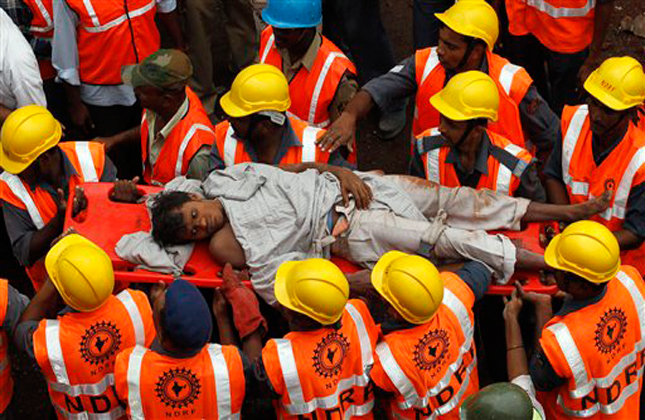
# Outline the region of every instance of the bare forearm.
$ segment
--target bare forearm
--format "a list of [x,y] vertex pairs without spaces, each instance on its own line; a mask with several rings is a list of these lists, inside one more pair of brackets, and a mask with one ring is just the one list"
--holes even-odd
[[176,8],[173,12],[165,13],[158,13],[157,15],[160,22],[168,32],[173,42],[173,47],[181,50],[185,50],[186,48],[181,29],[179,22],[179,16]]
[[64,212],[59,211],[44,227],[33,234],[29,245],[29,263],[33,264],[46,255],[46,254],[50,248],[52,241],[63,232],[64,220],[65,216]]
[[364,90],[360,90],[352,99],[347,105],[343,113],[348,115],[352,117],[356,120],[360,120],[366,117],[371,110],[375,104],[371,96],[368,92]]
[[520,326],[516,317],[510,317],[505,320],[505,329],[507,356],[507,368],[509,380],[511,380],[521,375],[528,374],[528,363],[523,343]]
[[242,350],[247,357],[253,362],[261,357],[263,347],[261,338],[262,336],[261,329],[263,328],[259,328],[242,340]]
[[236,345],[236,336],[232,321],[228,315],[229,314],[216,314],[218,329],[219,330],[220,342],[223,345]]
[[83,105],[82,104],[80,89],[80,86],[71,85],[71,84],[64,82],[63,84],[68,103],[70,108],[72,108]]
[[123,144],[132,144],[140,141],[140,126],[138,126],[110,137],[101,138],[97,138],[97,140],[105,144],[108,150],[116,146]]
[[570,204],[568,194],[566,188],[563,183],[556,179],[547,176],[545,183],[546,190],[549,203],[556,204]]
[[626,229],[624,229],[617,231],[613,232],[619,244],[621,250],[628,250],[635,249],[642,245],[643,239],[637,235]]
[[30,321],[39,321],[46,318],[55,318],[58,308],[61,304],[60,297],[54,286],[50,280],[45,282],[40,290],[25,309],[20,318],[19,323]]
[[596,58],[601,51],[606,32],[610,21],[614,6],[613,1],[609,0],[597,4],[595,12],[594,23],[594,32],[592,42],[590,46],[590,58]]

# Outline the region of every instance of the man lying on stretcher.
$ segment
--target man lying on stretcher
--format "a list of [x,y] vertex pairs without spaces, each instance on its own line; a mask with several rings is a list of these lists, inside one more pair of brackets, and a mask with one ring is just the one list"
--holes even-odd
[[586,218],[605,209],[608,204],[608,194],[582,204],[563,206],[543,204],[496,194],[487,190],[478,191],[468,188],[444,188],[420,179],[406,176],[384,176],[334,168],[333,173],[309,169],[299,173],[287,172],[278,168],[261,164],[243,164],[214,172],[201,184],[207,199],[184,192],[163,192],[152,203],[152,234],[156,241],[168,245],[210,239],[210,254],[220,264],[231,263],[235,268],[249,267],[254,288],[270,304],[274,304],[273,283],[275,272],[282,262],[335,255],[370,269],[386,251],[395,250],[420,254],[435,262],[466,259],[480,261],[488,266],[502,282],[508,281],[516,268],[540,270],[546,267],[542,256],[516,247],[505,235],[487,235],[486,230],[507,229],[519,230],[521,222],[535,222],[557,220],[568,222]]

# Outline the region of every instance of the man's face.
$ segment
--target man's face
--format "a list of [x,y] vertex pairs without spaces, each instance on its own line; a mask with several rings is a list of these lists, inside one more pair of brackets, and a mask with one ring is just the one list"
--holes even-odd
[[306,35],[308,28],[298,28],[288,29],[274,28],[275,41],[275,45],[280,49],[290,50],[301,43]]
[[153,112],[157,112],[161,109],[163,109],[166,97],[162,90],[149,86],[140,86],[133,89],[142,107],[146,109],[152,110]]
[[222,228],[226,219],[221,205],[218,201],[199,199],[196,198],[183,204],[178,211],[182,216],[183,222],[183,228],[178,232],[178,236],[181,241],[186,242],[197,241],[211,238],[213,234]]
[[590,122],[590,127],[594,135],[600,137],[604,137],[605,135],[619,124],[625,113],[621,111],[616,111],[608,107],[589,94],[587,102],[589,108]]
[[452,120],[442,115],[441,114],[440,119],[439,131],[443,137],[447,140],[451,148],[455,148],[460,140],[461,140],[468,127],[468,121],[458,121]]
[[242,138],[240,139],[251,140],[248,138],[251,121],[251,116],[246,116],[244,117],[238,117],[240,118],[233,117],[229,117],[228,120],[231,125],[232,126],[237,137]]
[[468,44],[463,36],[456,32],[446,26],[442,26],[439,32],[439,41],[437,51],[439,61],[444,68],[448,70],[455,70],[462,60],[468,48]]

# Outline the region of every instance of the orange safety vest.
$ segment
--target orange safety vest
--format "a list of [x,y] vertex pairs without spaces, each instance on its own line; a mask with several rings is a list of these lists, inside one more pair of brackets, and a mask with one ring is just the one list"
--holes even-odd
[[239,419],[245,393],[245,382],[243,365],[239,350],[233,346],[223,346],[216,344],[207,344],[198,354],[190,358],[180,359],[165,356],[140,346],[122,352],[117,358],[115,371],[116,391],[121,400],[128,403],[127,412],[130,419],[161,419],[165,418],[182,419]]
[[[36,186],[34,190],[18,176],[4,171],[0,176],[0,199],[16,207],[27,211],[32,221],[38,230],[42,229],[56,214],[58,210],[56,201],[46,189]],[[64,142],[57,145],[67,157],[78,174],[69,178],[68,191],[73,191],[78,184],[85,182],[98,182],[103,172],[105,161],[105,152],[103,143],[93,142]],[[46,274],[41,260],[26,269],[26,270],[37,292],[44,282]]]
[[[289,115],[294,116],[314,126],[324,128],[330,125],[331,121],[328,109],[334,98],[342,77],[347,71],[355,75],[357,71],[354,65],[342,52],[337,46],[323,36],[322,43],[310,73],[303,65],[289,84],[291,101],[291,105],[289,109]],[[283,71],[283,61],[274,43],[273,27],[269,26],[261,33],[260,62],[272,65]]]
[[[29,9],[32,15],[32,20],[29,28],[30,34],[34,37],[50,41],[53,37],[53,11],[52,0],[23,0],[25,4]],[[46,80],[54,78],[56,74],[50,59],[38,59],[39,67],[42,79]]]
[[[316,140],[324,134],[325,130],[311,126],[304,122],[294,117],[289,117],[290,123],[297,137],[301,140],[302,146],[291,146],[280,162],[281,165],[308,162],[328,163],[330,155],[329,152],[322,151],[316,144]],[[235,133],[233,128],[228,121],[223,121],[215,127],[216,144],[219,154],[227,167],[242,163],[253,162],[251,157],[244,147],[244,142],[240,141],[234,136]]]
[[[563,111],[562,122],[563,143],[562,148],[562,173],[571,204],[580,203],[601,195],[606,188],[614,190],[610,206],[606,211],[590,218],[603,224],[613,231],[622,229],[627,210],[627,204],[631,188],[645,181],[645,134],[631,123],[626,135],[597,168],[594,160],[592,148],[592,133],[590,127],[588,105],[566,106]],[[637,249],[620,253],[623,263],[633,265],[645,274],[645,244]]]
[[[497,122],[490,122],[488,128],[493,131],[502,135],[520,147],[526,148],[524,135],[520,119],[519,105],[525,96],[533,81],[524,68],[515,65],[496,54],[487,51],[486,56],[489,69],[488,73],[498,86],[500,99]],[[439,126],[440,114],[430,103],[430,98],[444,88],[446,79],[446,73],[438,58],[436,46],[416,51],[415,56],[415,67],[417,88],[416,105],[413,126],[413,132],[415,136],[419,136],[425,131]]]
[[388,417],[399,419],[417,419],[424,418],[459,419],[458,408],[466,397],[476,392],[479,388],[475,345],[473,336],[474,332],[474,316],[472,309],[474,302],[474,295],[470,288],[454,273],[442,272],[441,276],[444,282],[444,294],[442,304],[431,320],[425,324],[406,330],[399,330],[385,335],[376,348],[377,359],[370,375],[378,387],[396,395],[388,401]]
[[1,328],[5,321],[7,309],[8,309],[8,281],[0,278],[0,414],[5,412],[11,400],[13,393],[13,381],[11,375],[11,370],[8,352],[9,338],[6,331]]
[[83,83],[99,85],[122,85],[121,72],[122,66],[138,63],[160,48],[160,36],[155,23],[156,0],[130,0],[116,1],[94,0],[65,0],[69,6],[78,16],[80,21],[77,30],[77,39],[79,59],[79,71],[80,79]]
[[598,302],[563,316],[556,316],[547,323],[540,339],[541,347],[557,375],[567,380],[566,384],[548,393],[537,393],[550,419],[570,419],[575,418],[598,419],[639,419],[639,404],[645,360],[645,288],[640,273],[633,267],[623,265],[617,276],[608,283],[605,296]]
[[155,334],[152,312],[147,296],[143,292],[126,289],[116,296],[110,296],[104,305],[92,312],[73,312],[60,316],[55,320],[47,319],[41,321],[33,336],[33,343],[35,358],[47,381],[51,400],[59,419],[74,419],[101,414],[104,419],[119,419],[127,417],[124,408],[120,405],[114,390],[114,367],[116,356],[122,350],[138,345],[149,346],[154,338]]
[[369,373],[373,363],[373,351],[379,332],[371,317],[365,304],[359,300],[350,300],[347,304],[341,320],[341,328],[337,330],[331,327],[325,327],[315,331],[289,333],[282,339],[271,339],[262,351],[262,358],[267,375],[275,391],[281,398],[274,403],[278,419],[290,419],[373,418],[374,395]]
[[[486,131],[494,148],[488,158],[488,174],[482,174],[476,189],[489,189],[505,195],[513,196],[520,184],[520,179],[525,170],[531,162],[533,158],[530,153],[501,136],[490,131]],[[428,130],[418,138],[416,146],[423,163],[427,180],[448,187],[461,187],[453,164],[446,163],[446,159],[450,151],[450,147],[442,138],[438,137],[439,133],[435,130]],[[501,161],[502,151],[509,153],[518,159],[514,167],[509,167]]]
[[508,15],[510,33],[517,36],[532,34],[545,46],[550,50],[561,53],[575,53],[583,50],[591,44],[594,32],[595,0],[506,0],[506,7]]
[[148,152],[149,126],[144,112],[140,129],[142,157],[144,172],[144,180],[149,184],[165,184],[175,178],[186,174],[191,161],[200,148],[213,145],[215,135],[213,127],[200,100],[190,88],[186,86],[186,93],[189,103],[188,112],[177,124],[166,138],[153,168],[151,168],[148,158]]

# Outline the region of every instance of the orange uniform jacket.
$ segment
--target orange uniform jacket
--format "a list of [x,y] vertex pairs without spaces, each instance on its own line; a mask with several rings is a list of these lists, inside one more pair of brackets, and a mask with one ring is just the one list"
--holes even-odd
[[245,381],[242,360],[237,347],[207,344],[199,353],[192,357],[183,359],[172,358],[138,346],[120,353],[117,358],[115,370],[116,391],[121,401],[127,402],[127,415],[133,419],[239,419],[245,392]]
[[2,330],[2,326],[5,321],[6,314],[8,307],[8,281],[0,278],[0,413],[4,413],[6,410],[11,400],[13,393],[13,381],[11,375],[11,370],[8,352],[9,338],[6,331]]
[[[520,184],[520,178],[533,159],[530,153],[501,136],[487,130],[486,131],[493,147],[488,158],[488,173],[481,176],[476,189],[489,189],[505,195],[513,196]],[[437,136],[438,132],[434,130],[428,130],[418,139],[416,146],[423,163],[427,180],[448,187],[457,187],[461,186],[455,170],[453,164],[445,162],[451,148],[442,137]]]
[[441,276],[445,286],[442,304],[434,316],[428,323],[409,329],[396,331],[386,335],[376,347],[377,356],[371,376],[377,387],[395,395],[388,403],[388,418],[403,419],[438,418],[459,420],[458,408],[465,398],[478,390],[478,378],[475,346],[473,337],[474,329],[474,317],[472,309],[476,298],[469,286],[454,273],[442,272]]
[[337,330],[331,327],[307,332],[291,332],[282,339],[273,339],[268,342],[262,353],[262,359],[268,377],[275,392],[281,396],[275,403],[278,418],[283,419],[372,418],[372,410],[374,403],[374,396],[369,377],[369,372],[373,363],[373,351],[378,335],[378,329],[374,323],[365,304],[358,300],[349,300],[341,320],[341,328]]
[[[324,134],[325,130],[311,126],[304,122],[296,118],[289,118],[289,121],[296,135],[300,140],[302,147],[291,147],[279,163],[281,165],[310,162],[328,163],[330,154],[321,150],[316,144],[316,140]],[[223,121],[215,127],[216,146],[219,154],[227,167],[242,163],[253,162],[252,158],[246,150],[243,142],[238,140],[234,135],[234,130],[228,121]]]
[[[302,66],[289,84],[290,88],[291,106],[289,110],[290,114],[317,127],[327,127],[330,123],[329,109],[341,80],[346,71],[356,75],[356,69],[352,62],[330,41],[322,36],[322,43],[311,71]],[[274,43],[273,27],[269,26],[262,33],[260,51],[260,62],[272,65],[283,71],[282,59]]]
[[[53,34],[53,11],[52,0],[23,0],[25,4],[31,12],[32,16],[32,20],[29,29],[30,34],[34,37],[51,41]],[[55,77],[56,72],[52,65],[51,60],[38,58],[38,62],[42,78],[45,80]]]
[[106,0],[65,0],[69,6],[78,16],[80,21],[77,30],[77,40],[79,59],[79,75],[82,82],[87,84],[102,85],[122,85],[121,72],[122,66],[138,63],[160,48],[160,36],[155,23],[156,0],[126,0],[122,1]]
[[34,333],[33,340],[35,358],[48,383],[50,397],[60,419],[73,418],[81,418],[78,413],[103,414],[106,418],[115,419],[125,418],[125,411],[119,403],[114,390],[114,367],[116,356],[121,350],[138,345],[150,346],[155,334],[151,308],[147,297],[143,292],[126,289],[116,296],[111,296],[103,306],[93,312],[73,312],[60,316],[55,320],[42,320]]
[[[57,213],[57,204],[48,191],[38,186],[34,190],[17,176],[4,171],[0,176],[0,199],[18,208],[26,210],[37,229],[42,229]],[[102,175],[105,163],[105,152],[103,144],[95,142],[65,142],[58,145],[61,150],[69,159],[77,173],[69,179],[68,191],[73,191],[78,184],[85,182],[98,182]],[[27,272],[36,290],[40,290],[45,278],[44,267],[41,260],[32,266],[27,268]]]
[[537,393],[550,419],[570,419],[575,418],[598,419],[638,419],[642,377],[645,361],[645,286],[637,270],[629,266],[622,266],[621,271],[608,284],[604,297],[598,302],[562,316],[556,316],[547,323],[540,339],[541,346],[556,374],[567,380],[566,384],[548,393]]
[[149,184],[165,184],[175,178],[186,174],[192,159],[199,149],[205,146],[211,146],[215,138],[214,129],[206,113],[200,100],[190,88],[186,86],[186,93],[189,103],[188,110],[186,114],[177,124],[166,138],[153,168],[151,168],[148,158],[149,144],[149,126],[144,112],[140,131],[142,156],[144,171],[144,180]]
[[[489,125],[490,130],[502,135],[520,147],[525,148],[525,138],[522,128],[520,118],[519,105],[532,84],[532,80],[524,68],[511,64],[508,60],[487,51],[486,55],[488,66],[488,73],[498,86],[500,101],[498,113],[498,121]],[[440,65],[435,46],[417,51],[415,55],[415,69],[417,86],[416,105],[413,128],[414,135],[419,136],[425,131],[439,126],[440,114],[430,103],[430,98],[444,88],[446,79],[445,69]]]
[[575,53],[583,50],[589,46],[592,40],[594,31],[595,1],[591,0],[506,0],[506,8],[508,15],[510,33],[517,36],[532,34],[545,46],[550,50],[561,53]]
[[[645,182],[645,135],[632,124],[623,139],[597,168],[592,153],[592,134],[586,105],[564,108],[562,120],[563,143],[562,148],[562,173],[571,204],[578,203],[602,195],[606,188],[614,190],[610,207],[605,211],[591,218],[591,219],[603,224],[613,231],[622,229],[627,211],[627,204],[631,187]],[[633,265],[645,273],[645,245],[637,249],[620,253],[623,263]]]

